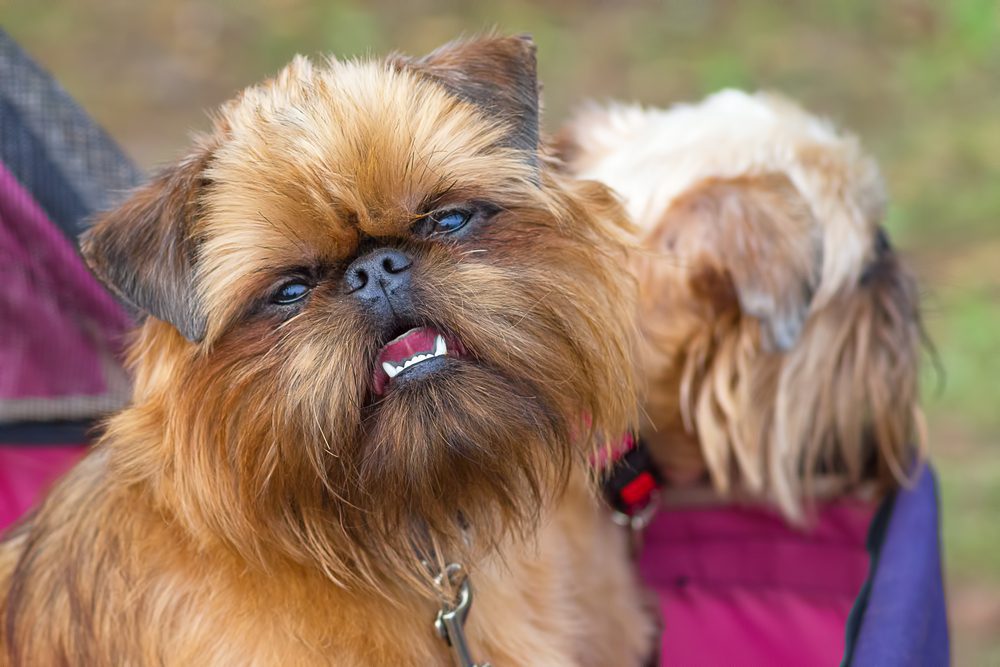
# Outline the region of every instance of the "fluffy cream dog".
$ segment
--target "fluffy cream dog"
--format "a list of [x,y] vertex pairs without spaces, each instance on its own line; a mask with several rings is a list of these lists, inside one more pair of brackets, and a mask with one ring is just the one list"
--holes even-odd
[[644,251],[633,261],[642,288],[641,323],[645,339],[640,371],[647,384],[643,437],[670,479],[697,481],[707,472],[719,492],[744,493],[775,502],[790,518],[801,518],[805,499],[819,495],[818,477],[831,481],[836,494],[872,479],[886,486],[902,481],[923,449],[916,374],[922,337],[914,281],[901,266],[882,229],[885,195],[875,162],[864,154],[856,140],[785,99],[773,95],[723,91],[698,104],[661,110],[616,105],[584,111],[563,133],[561,149],[573,174],[605,183],[617,191],[643,234]]

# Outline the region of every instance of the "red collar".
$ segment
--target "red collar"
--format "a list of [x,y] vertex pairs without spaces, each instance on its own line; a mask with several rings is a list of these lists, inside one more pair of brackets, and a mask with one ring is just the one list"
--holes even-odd
[[637,530],[643,529],[655,513],[659,500],[658,488],[663,484],[662,477],[643,442],[631,434],[626,434],[607,456],[594,463],[601,466],[602,489],[606,501],[613,511],[613,518],[615,522]]

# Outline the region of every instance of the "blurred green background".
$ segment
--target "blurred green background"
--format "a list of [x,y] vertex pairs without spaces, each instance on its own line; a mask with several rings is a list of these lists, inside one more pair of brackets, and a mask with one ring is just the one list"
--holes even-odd
[[147,168],[180,155],[190,130],[207,127],[207,111],[243,86],[277,70],[296,52],[349,56],[400,50],[419,55],[456,36],[495,26],[504,32],[531,32],[538,44],[549,130],[555,129],[575,105],[586,98],[635,100],[658,105],[697,99],[724,86],[779,89],[857,133],[882,165],[893,201],[887,225],[921,280],[926,322],[946,373],[942,383],[928,371],[924,394],[931,425],[931,449],[940,473],[944,508],[943,531],[957,665],[1000,665],[1000,409],[996,387],[1000,374],[1000,7],[995,0],[867,0],[560,1],[493,0],[477,3],[413,1],[397,4],[383,1],[225,0],[210,3],[179,0],[0,0],[0,23],[92,113],[139,163]]

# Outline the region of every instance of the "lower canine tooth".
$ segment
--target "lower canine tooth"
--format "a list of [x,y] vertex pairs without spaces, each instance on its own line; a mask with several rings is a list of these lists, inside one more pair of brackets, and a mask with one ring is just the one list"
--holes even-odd
[[390,379],[395,377],[402,369],[397,367],[389,362],[383,362],[383,368],[387,375]]
[[435,347],[434,356],[446,355],[447,351],[446,343],[443,337],[439,334],[437,334],[435,342]]

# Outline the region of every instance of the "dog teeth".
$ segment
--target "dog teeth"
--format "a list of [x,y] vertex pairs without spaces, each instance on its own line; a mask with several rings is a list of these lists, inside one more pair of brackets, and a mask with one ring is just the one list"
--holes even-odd
[[405,361],[403,367],[404,369],[412,366],[425,360],[431,356],[418,354]]
[[440,356],[447,356],[447,344],[443,337],[439,333],[435,340],[435,347],[433,352],[416,354],[399,365],[386,361],[381,364],[387,376],[391,379],[395,377],[404,370],[421,362]]

